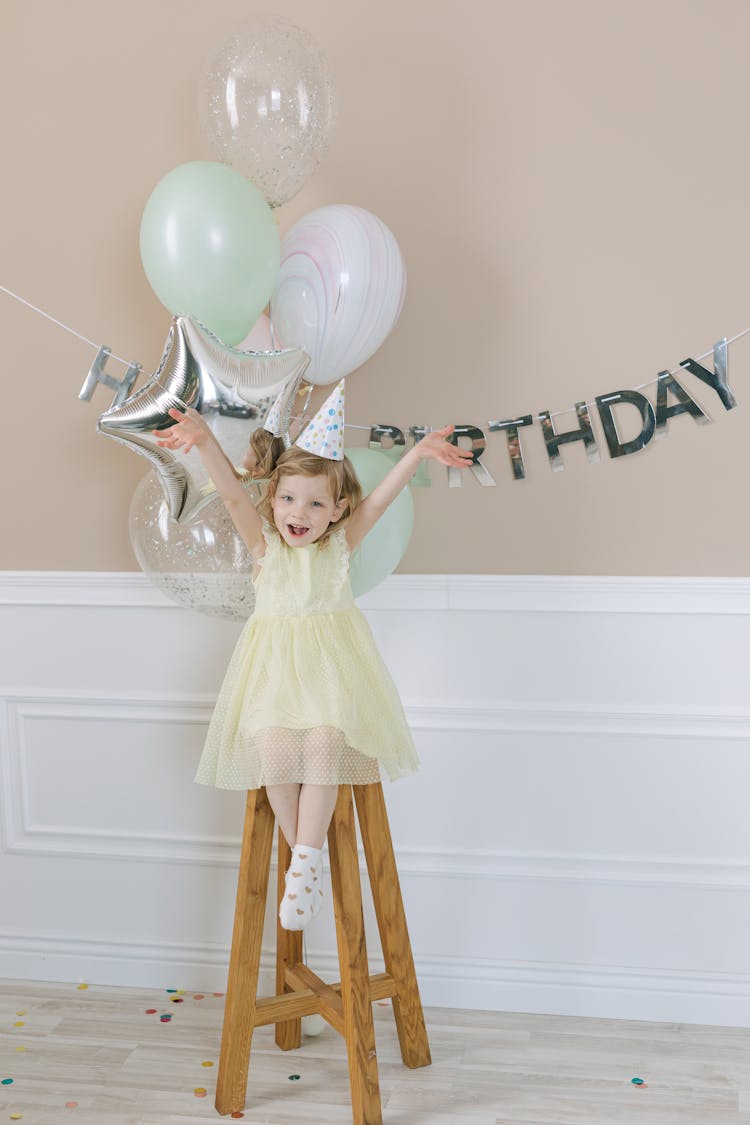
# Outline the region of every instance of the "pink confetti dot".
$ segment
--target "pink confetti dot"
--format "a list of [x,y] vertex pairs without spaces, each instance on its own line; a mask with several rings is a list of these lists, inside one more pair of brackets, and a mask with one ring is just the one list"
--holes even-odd
[[193,998],[196,1000],[201,1000],[204,998],[204,994],[194,994]]
[[66,1109],[70,1109],[77,1108],[79,1103],[75,1101],[69,1101],[65,1103],[65,1107]]
[[158,1009],[153,1009],[149,1009],[145,1010],[145,1014],[156,1014],[157,1010]]

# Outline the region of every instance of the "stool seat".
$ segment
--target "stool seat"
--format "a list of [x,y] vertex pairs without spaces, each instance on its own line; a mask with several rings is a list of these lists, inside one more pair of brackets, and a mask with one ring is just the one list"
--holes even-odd
[[[354,1125],[381,1125],[382,1120],[372,1006],[373,1001],[391,998],[403,1063],[411,1069],[431,1064],[431,1058],[381,783],[358,786],[341,785],[328,834],[330,872],[338,948],[340,981],[327,985],[302,962],[302,933],[284,930],[277,919],[276,996],[256,996],[275,818],[264,788],[248,791],[215,1103],[218,1113],[224,1115],[244,1110],[253,1030],[260,1025],[276,1024],[276,1043],[283,1051],[301,1046],[301,1017],[318,1013],[346,1039]],[[356,807],[385,965],[384,973],[370,974],[367,955],[352,792]],[[290,849],[279,830],[277,902],[284,895],[284,874],[290,861]]]

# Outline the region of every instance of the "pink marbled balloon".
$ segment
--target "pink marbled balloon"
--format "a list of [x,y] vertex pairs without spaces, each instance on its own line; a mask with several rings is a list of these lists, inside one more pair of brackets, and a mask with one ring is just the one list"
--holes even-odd
[[406,277],[404,261],[396,239],[388,227],[372,213],[353,205],[330,205],[312,211],[297,222],[282,241],[280,273],[271,302],[271,318],[277,347],[301,346],[312,356],[304,377],[311,383],[328,384],[353,372],[375,353],[396,325],[404,301]]

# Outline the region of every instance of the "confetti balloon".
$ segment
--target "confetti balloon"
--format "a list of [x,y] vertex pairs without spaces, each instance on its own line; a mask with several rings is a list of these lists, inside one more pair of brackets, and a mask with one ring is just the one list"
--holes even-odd
[[[131,543],[139,565],[153,583],[176,603],[207,614],[241,620],[248,617],[254,607],[254,592],[251,580],[252,558],[236,531],[220,497],[216,494],[192,520],[178,522],[172,519],[157,475],[152,471],[138,484],[131,503],[129,526]],[[247,486],[258,494],[259,485],[253,483]]]
[[271,319],[278,346],[303,348],[312,357],[304,377],[309,383],[325,385],[345,377],[366,362],[383,343],[398,320],[404,302],[406,279],[403,257],[393,233],[379,218],[361,207],[339,204],[316,209],[293,225],[281,243],[281,267],[271,301]]
[[335,116],[335,92],[326,60],[309,33],[280,16],[261,15],[229,36],[216,49],[205,65],[199,97],[200,118],[208,139],[219,158],[252,180],[273,208],[294,196],[317,168],[327,148]]

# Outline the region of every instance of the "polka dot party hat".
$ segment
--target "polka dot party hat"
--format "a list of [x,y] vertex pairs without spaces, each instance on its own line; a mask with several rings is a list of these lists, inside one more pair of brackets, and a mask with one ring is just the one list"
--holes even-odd
[[282,431],[282,421],[281,414],[283,401],[287,392],[285,388],[277,397],[271,407],[263,424],[263,428],[276,436],[280,436]]
[[334,460],[344,460],[344,411],[345,381],[342,379],[309,424],[295,441],[295,445],[321,457]]

